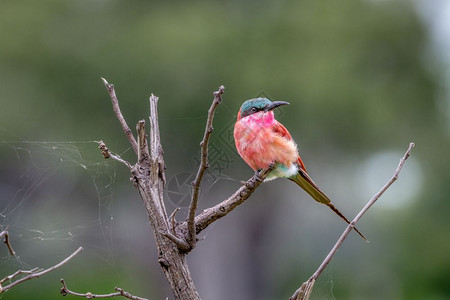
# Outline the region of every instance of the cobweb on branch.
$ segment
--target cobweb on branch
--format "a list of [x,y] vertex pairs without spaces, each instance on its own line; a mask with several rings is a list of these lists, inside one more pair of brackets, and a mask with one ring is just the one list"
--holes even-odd
[[319,277],[314,285],[314,287],[313,291],[311,295],[311,299],[335,300],[334,292],[333,290],[334,286],[333,275],[332,277],[333,269],[333,263],[330,263],[329,267],[329,271],[328,269],[324,271],[323,276]]
[[26,268],[30,265],[22,259],[33,247],[40,248],[62,249],[82,246],[108,263],[114,265],[113,246],[113,206],[114,186],[116,174],[115,163],[103,160],[98,151],[96,141],[67,141],[61,142],[0,140],[0,156],[2,160],[0,167],[0,229],[8,228],[12,240],[19,255],[19,258],[9,258],[6,251],[0,252],[1,263],[14,264],[18,267]]

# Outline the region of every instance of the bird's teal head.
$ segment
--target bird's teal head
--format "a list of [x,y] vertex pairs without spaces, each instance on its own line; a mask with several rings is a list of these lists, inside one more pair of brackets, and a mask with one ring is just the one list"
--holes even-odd
[[238,119],[239,120],[255,113],[262,112],[260,111],[266,112],[271,111],[277,107],[282,105],[286,105],[290,103],[282,101],[270,101],[269,99],[265,98],[256,98],[245,101],[239,110]]

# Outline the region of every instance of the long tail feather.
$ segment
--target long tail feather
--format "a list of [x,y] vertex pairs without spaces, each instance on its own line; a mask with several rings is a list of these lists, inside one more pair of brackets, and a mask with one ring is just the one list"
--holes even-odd
[[[330,199],[326,196],[312,180],[306,172],[300,168],[298,174],[294,177],[288,178],[296,183],[310,195],[312,196],[312,198],[318,202],[326,205],[340,217],[349,224],[351,223],[332,203]],[[355,227],[353,228],[363,239],[367,241],[366,237]]]

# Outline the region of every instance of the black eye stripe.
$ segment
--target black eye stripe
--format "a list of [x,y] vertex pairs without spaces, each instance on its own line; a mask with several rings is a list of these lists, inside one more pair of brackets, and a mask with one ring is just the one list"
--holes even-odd
[[261,108],[259,108],[256,106],[252,106],[250,107],[244,111],[242,111],[241,116],[241,118],[243,118],[247,116],[251,115],[260,111],[262,111],[266,108],[265,107]]

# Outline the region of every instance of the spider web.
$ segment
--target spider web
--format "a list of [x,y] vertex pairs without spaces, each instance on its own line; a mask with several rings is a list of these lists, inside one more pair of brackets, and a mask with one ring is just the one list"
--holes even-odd
[[312,299],[335,300],[334,291],[333,292],[334,285],[332,273],[333,273],[332,268],[333,270],[333,262],[331,262],[325,270],[324,272],[316,281],[311,295],[311,299]]
[[[0,247],[0,269],[29,269],[34,267],[36,263],[23,259],[33,250],[38,251],[41,247],[47,249],[67,249],[66,253],[80,246],[110,265],[115,265],[114,248],[114,200],[117,171],[117,162],[103,159],[98,148],[98,141],[61,141],[57,142],[21,140],[3,128],[0,140],[0,157],[3,162],[0,166],[0,230],[8,229],[12,245],[18,255],[12,258],[8,253],[6,247]],[[202,182],[201,196],[220,180],[240,181],[229,176],[225,173],[236,160],[237,154],[230,151],[223,143],[230,143],[234,140],[229,134],[234,125],[230,122],[220,133],[228,132],[228,140],[224,140],[218,137],[211,139],[209,146],[209,161],[211,166],[207,171]],[[191,183],[197,171],[200,155],[191,158],[190,168],[169,177],[166,192],[167,204],[170,210],[178,207],[186,211],[190,201]],[[229,112],[225,117],[235,120],[235,115]],[[203,124],[206,120],[206,115],[197,120]],[[199,151],[198,143],[185,147],[195,147]]]
[[33,250],[39,253],[41,249],[69,252],[80,245],[109,264],[114,264],[112,227],[114,186],[116,175],[115,164],[104,160],[99,155],[96,141],[68,141],[60,142],[0,140],[0,155],[2,162],[0,169],[0,229],[3,230],[8,227],[11,242],[17,253],[16,257],[9,256],[5,248],[1,250],[0,270],[7,267],[28,269],[36,263],[25,261],[22,257],[29,257]]
[[[66,249],[65,254],[80,246],[111,265],[115,265],[114,248],[114,200],[117,171],[117,161],[103,159],[98,148],[98,141],[40,141],[24,140],[1,127],[0,136],[0,157],[2,161],[0,168],[0,230],[8,228],[11,242],[17,253],[17,257],[10,257],[5,246],[0,248],[0,270],[7,266],[12,269],[27,269],[35,267],[35,262],[22,259],[33,249],[37,251],[40,247],[51,249]],[[230,150],[228,143],[235,143],[232,136],[233,122],[227,122],[226,128],[218,130],[221,135],[211,139],[209,146],[209,161],[211,165],[203,178],[201,196],[220,180],[238,181],[225,173],[238,158],[237,153]],[[166,194],[168,209],[180,208],[186,211],[190,201],[191,183],[197,171],[200,155],[191,158],[190,168],[171,175],[168,179]],[[228,108],[223,115],[228,121],[235,120],[235,114]],[[206,115],[196,118],[200,126],[204,126],[206,119]],[[201,153],[198,143],[185,146]],[[129,172],[120,165],[120,169]]]

